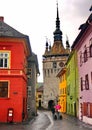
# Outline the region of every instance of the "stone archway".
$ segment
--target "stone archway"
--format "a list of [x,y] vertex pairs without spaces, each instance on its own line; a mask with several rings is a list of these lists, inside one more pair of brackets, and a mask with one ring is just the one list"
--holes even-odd
[[48,105],[48,109],[50,110],[54,103],[54,100],[49,100]]

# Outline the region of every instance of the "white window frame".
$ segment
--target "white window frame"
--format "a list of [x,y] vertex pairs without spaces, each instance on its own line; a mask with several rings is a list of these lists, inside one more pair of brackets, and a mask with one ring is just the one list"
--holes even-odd
[[0,51],[0,62],[3,62],[1,63],[0,64],[0,68],[9,68],[10,66],[10,53],[5,51]]

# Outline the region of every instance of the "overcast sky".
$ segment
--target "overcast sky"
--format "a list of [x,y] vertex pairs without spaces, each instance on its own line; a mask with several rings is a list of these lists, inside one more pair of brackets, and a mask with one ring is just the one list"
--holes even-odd
[[[45,50],[46,36],[51,43],[52,46],[53,44],[53,33],[55,30],[56,24],[55,26],[56,16],[56,4],[57,0],[0,0],[0,16],[4,16],[4,19],[5,23],[6,23],[20,32],[29,36],[32,50],[36,55],[37,53],[38,59],[39,67],[41,75],[39,76],[38,81],[43,81],[42,70],[42,56],[44,53]],[[63,33],[63,44],[65,45],[66,36],[67,34],[70,44],[71,45],[72,45],[79,32],[78,27],[86,21],[91,12],[90,13],[89,9],[92,4],[92,0],[58,0],[59,15],[60,21],[60,26],[61,30]]]

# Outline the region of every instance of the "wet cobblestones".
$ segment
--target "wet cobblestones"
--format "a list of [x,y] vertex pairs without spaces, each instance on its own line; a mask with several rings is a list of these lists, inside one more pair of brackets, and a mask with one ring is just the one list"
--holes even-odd
[[63,114],[63,119],[61,120],[54,120],[52,117],[52,115],[50,111],[38,111],[38,116],[34,118],[34,119],[29,122],[25,122],[20,124],[0,124],[0,130],[92,130],[92,126],[84,123],[80,121],[74,117],[73,117]]

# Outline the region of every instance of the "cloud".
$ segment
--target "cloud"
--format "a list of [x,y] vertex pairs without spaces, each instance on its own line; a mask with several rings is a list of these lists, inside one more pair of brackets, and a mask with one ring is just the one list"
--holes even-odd
[[83,17],[84,15],[84,17],[88,16],[89,10],[90,6],[91,8],[92,0],[76,0],[78,1],[74,1],[73,4],[74,12],[81,17]]
[[92,0],[65,0],[65,4],[63,1],[62,11],[61,9],[61,14],[63,14],[63,18],[61,22],[62,22],[63,26],[64,29],[63,34],[66,33],[67,33],[67,36],[68,34],[70,40],[70,44],[72,44],[77,35],[78,35],[79,31],[78,29],[80,25],[84,23],[87,19],[90,13],[89,8],[91,7],[92,1]]

